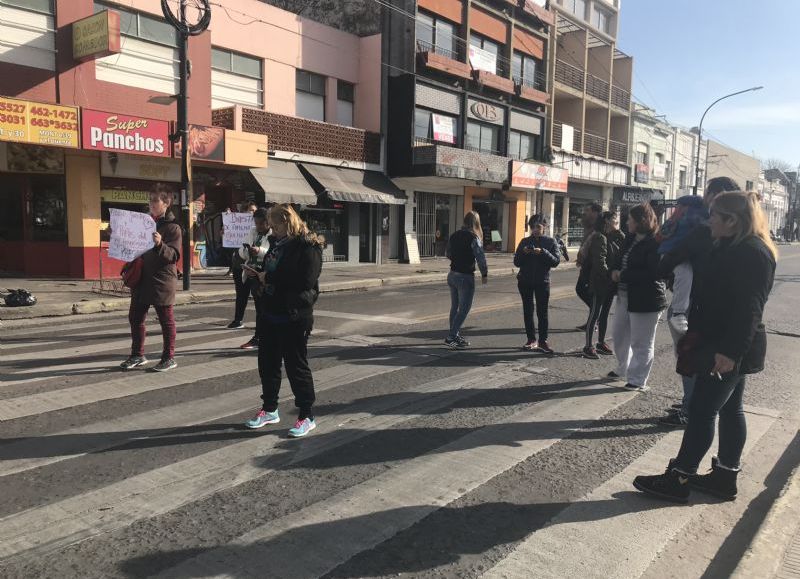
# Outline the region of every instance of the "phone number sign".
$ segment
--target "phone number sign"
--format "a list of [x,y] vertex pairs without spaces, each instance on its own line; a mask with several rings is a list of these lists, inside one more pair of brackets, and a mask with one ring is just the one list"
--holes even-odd
[[78,108],[0,97],[0,141],[7,141],[40,145],[74,148],[79,148],[79,115]]

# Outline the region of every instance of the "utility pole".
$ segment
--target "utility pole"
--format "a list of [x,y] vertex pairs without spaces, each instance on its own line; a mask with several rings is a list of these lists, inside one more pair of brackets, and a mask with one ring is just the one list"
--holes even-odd
[[181,178],[180,201],[183,229],[182,267],[183,273],[183,291],[191,290],[191,267],[192,263],[191,246],[192,221],[191,216],[191,187],[190,154],[188,143],[189,130],[188,121],[188,81],[190,70],[190,63],[188,57],[188,40],[190,36],[198,35],[208,28],[211,16],[209,0],[200,0],[198,21],[192,25],[187,18],[187,0],[179,0],[178,14],[173,14],[167,0],[162,0],[161,5],[164,16],[176,29],[178,38],[179,60],[179,89],[177,97],[177,117],[176,130],[172,137],[173,142],[181,141]]

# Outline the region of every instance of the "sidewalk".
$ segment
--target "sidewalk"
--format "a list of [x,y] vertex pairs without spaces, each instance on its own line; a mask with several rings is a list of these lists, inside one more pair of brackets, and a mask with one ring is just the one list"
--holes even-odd
[[755,577],[786,579],[793,578],[800,578],[800,466],[792,474],[788,482],[770,510],[766,518],[732,576],[735,579],[747,579]]
[[[0,289],[26,288],[37,297],[38,302],[36,306],[11,308],[0,305],[0,320],[13,320],[127,310],[129,306],[129,296],[115,294],[103,294],[91,291],[97,283],[89,280],[19,278],[0,278]],[[393,285],[415,285],[445,281],[449,267],[449,259],[439,258],[424,261],[420,264],[351,265],[325,264],[320,280],[320,292],[359,291]],[[225,267],[193,272],[191,290],[187,293],[179,289],[176,299],[176,305],[230,301],[235,298],[232,278],[225,275]],[[488,254],[487,258],[491,277],[514,275],[513,254]],[[575,269],[570,262],[553,271],[571,271]]]

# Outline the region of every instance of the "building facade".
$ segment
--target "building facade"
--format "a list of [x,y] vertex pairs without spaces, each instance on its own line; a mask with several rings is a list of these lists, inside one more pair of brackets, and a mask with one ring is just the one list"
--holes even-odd
[[484,232],[484,246],[487,251],[513,251],[525,232],[528,215],[541,211],[549,191],[566,190],[567,172],[544,162],[548,144],[547,111],[551,104],[550,39],[556,16],[539,0],[403,0],[392,3],[396,9],[385,11],[386,92],[389,176],[404,190],[408,199],[404,219],[407,259],[443,256],[449,235],[460,228],[464,213],[473,209],[480,215]]
[[615,187],[620,202],[630,184],[631,90],[634,60],[620,51],[616,42],[620,9],[618,0],[554,0],[549,3],[556,14],[553,49],[550,54],[550,66],[553,82],[553,101],[550,130],[554,165],[562,167],[569,172],[569,186],[566,194],[556,196],[553,208],[553,218],[573,243],[579,242],[583,232],[581,217],[582,206],[594,202],[609,208],[614,203]]
[[[142,210],[155,180],[179,190],[180,154],[172,144],[178,87],[178,53],[176,32],[164,19],[157,0],[96,1],[90,0],[4,0],[0,6],[0,26],[5,41],[0,49],[0,101],[6,113],[0,134],[0,272],[85,278],[117,277],[122,263],[107,258],[107,226],[111,208]],[[385,261],[390,255],[391,208],[404,205],[403,194],[384,177],[381,133],[381,35],[359,36],[314,22],[256,0],[226,0],[224,10],[215,8],[210,29],[189,39],[188,55],[191,65],[188,94],[193,190],[191,204],[196,266],[202,253],[211,266],[225,261],[220,247],[221,212],[235,209],[247,200],[295,203],[309,221],[330,240],[325,259],[332,261]]]
[[760,161],[753,156],[741,152],[716,141],[708,140],[708,152],[706,164],[707,179],[723,176],[732,178],[742,190],[751,191],[757,191],[761,170]]
[[789,177],[778,169],[768,169],[760,174],[758,186],[758,193],[761,201],[761,205],[767,217],[770,230],[778,236],[783,236],[790,209],[789,197],[791,188],[793,184]]

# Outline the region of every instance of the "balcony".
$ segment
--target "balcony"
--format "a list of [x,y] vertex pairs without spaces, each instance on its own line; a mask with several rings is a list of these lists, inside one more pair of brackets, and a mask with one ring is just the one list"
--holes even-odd
[[554,12],[541,6],[535,2],[528,0],[519,0],[516,4],[526,12],[533,15],[543,23],[549,26],[555,26],[556,18]]
[[[483,70],[474,70],[473,72],[475,81],[483,85],[498,91],[510,94],[515,94],[515,82],[509,78]],[[499,66],[498,68],[498,73],[502,72]]]
[[546,105],[550,104],[550,96],[547,92],[546,74],[537,71],[534,78],[530,79],[521,77],[514,77],[514,82],[517,88],[517,94],[524,99]]
[[434,45],[425,41],[417,41],[417,54],[420,61],[427,68],[462,78],[467,79],[472,78],[472,71],[470,65],[461,61],[458,52]]
[[[286,151],[309,155],[373,164],[380,164],[381,156],[381,135],[360,129],[331,124],[302,118],[277,114],[251,108],[243,107],[241,111],[241,129],[245,132],[269,136],[268,145],[269,151]],[[222,110],[214,112],[214,120],[222,123],[232,117]]]
[[603,158],[607,158],[607,139],[604,137],[587,131],[584,135],[583,148],[583,153]]
[[630,111],[631,96],[629,92],[615,85],[611,88],[611,104],[628,112]]
[[555,81],[572,88],[583,93],[585,85],[585,74],[583,70],[567,63],[561,60],[556,60],[555,77]]
[[[555,147],[563,148],[562,142],[563,128],[563,123],[554,120],[553,125],[553,130],[552,145]],[[582,130],[573,127],[574,136],[573,137],[573,147],[571,150],[575,152],[581,152],[582,138]]]
[[628,144],[613,140],[609,140],[609,145],[608,158],[618,162],[628,164]]
[[600,100],[606,103],[609,101],[610,93],[610,84],[607,82],[591,74],[587,74],[586,83],[586,88],[587,94]]
[[427,144],[424,139],[416,138],[413,150],[412,171],[415,176],[432,176],[464,179],[501,184],[508,178],[508,158],[503,156],[490,154],[438,144]]

